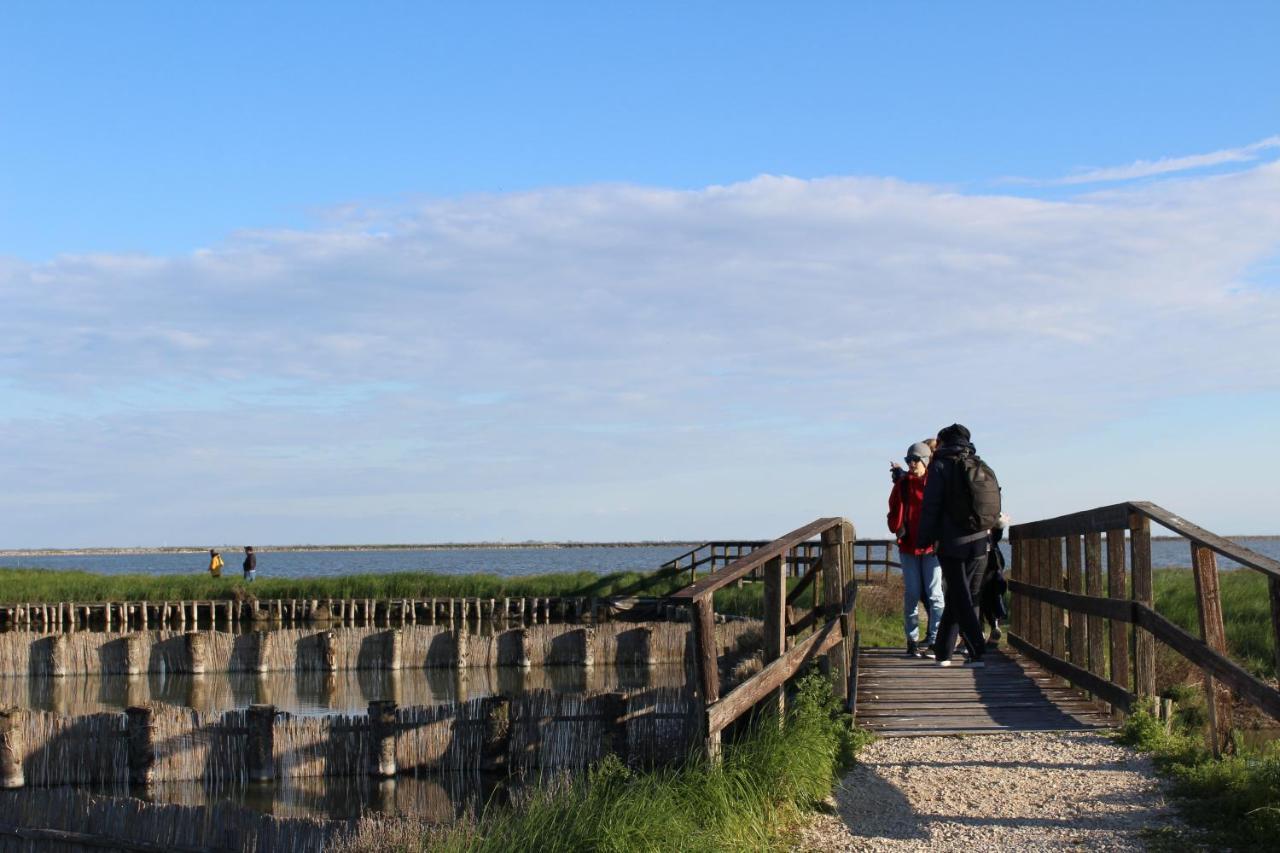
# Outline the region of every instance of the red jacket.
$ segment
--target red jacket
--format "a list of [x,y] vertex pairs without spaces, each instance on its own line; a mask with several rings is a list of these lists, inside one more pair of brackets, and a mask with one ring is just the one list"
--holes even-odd
[[[888,527],[898,538],[898,545],[901,552],[916,555],[933,553],[933,544],[923,547],[918,546],[916,542],[927,475],[927,470],[925,476],[919,477],[904,475],[894,485],[889,498]],[[904,533],[898,536],[900,529]]]

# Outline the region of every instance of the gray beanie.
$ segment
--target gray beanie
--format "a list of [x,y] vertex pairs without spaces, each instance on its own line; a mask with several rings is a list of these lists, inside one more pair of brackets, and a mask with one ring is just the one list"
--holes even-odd
[[916,442],[909,447],[907,453],[907,457],[916,456],[926,463],[930,460],[932,452],[928,444],[921,442]]

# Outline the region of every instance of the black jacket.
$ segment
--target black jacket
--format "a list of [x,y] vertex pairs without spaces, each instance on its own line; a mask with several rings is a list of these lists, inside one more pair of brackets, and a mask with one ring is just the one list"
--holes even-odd
[[990,531],[969,531],[955,521],[947,506],[948,497],[956,494],[957,461],[962,457],[975,454],[974,445],[965,442],[940,446],[933,456],[924,493],[917,539],[919,543],[935,542],[938,556],[959,559],[973,559],[986,554],[990,547]]

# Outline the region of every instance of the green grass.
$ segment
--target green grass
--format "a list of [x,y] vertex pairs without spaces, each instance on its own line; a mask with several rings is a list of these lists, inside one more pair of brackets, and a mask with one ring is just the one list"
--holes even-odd
[[582,851],[751,851],[786,848],[790,830],[805,811],[828,799],[839,773],[865,738],[850,729],[824,678],[813,674],[801,679],[783,726],[773,717],[760,717],[739,742],[725,744],[720,764],[693,757],[676,769],[634,773],[612,757],[586,776],[541,787],[516,807],[491,809],[478,820],[416,839],[410,846],[403,834],[380,836],[376,829],[349,845],[348,849],[374,851],[415,849],[478,853]]
[[[1276,676],[1267,579],[1259,573],[1247,570],[1220,572],[1221,598],[1229,655],[1260,678]],[[1155,604],[1158,612],[1196,636],[1200,636],[1199,621],[1193,576],[1188,569],[1165,569],[1154,572]]]
[[492,598],[529,596],[554,597],[629,595],[666,595],[687,584],[687,574],[664,571],[647,573],[623,572],[600,575],[589,571],[512,577],[483,574],[451,575],[417,572],[296,579],[268,578],[247,585],[238,577],[212,578],[206,575],[104,575],[87,572],[39,569],[1,568],[0,573],[0,602],[114,601],[224,599],[252,596],[260,599],[281,598],[392,598],[469,597]]
[[1274,850],[1280,831],[1280,743],[1272,742],[1261,747],[1248,748],[1237,739],[1237,754],[1215,760],[1205,746],[1202,733],[1196,728],[1180,725],[1167,732],[1163,724],[1146,708],[1130,714],[1116,739],[1151,755],[1160,771],[1170,777],[1179,810],[1190,824],[1205,834],[1207,844],[1216,849],[1255,850]]

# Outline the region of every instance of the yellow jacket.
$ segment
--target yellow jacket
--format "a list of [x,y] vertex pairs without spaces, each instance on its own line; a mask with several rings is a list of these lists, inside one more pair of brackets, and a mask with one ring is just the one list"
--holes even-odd
[[218,554],[213,554],[210,559],[209,571],[213,577],[220,577],[221,570],[224,564],[222,557]]

